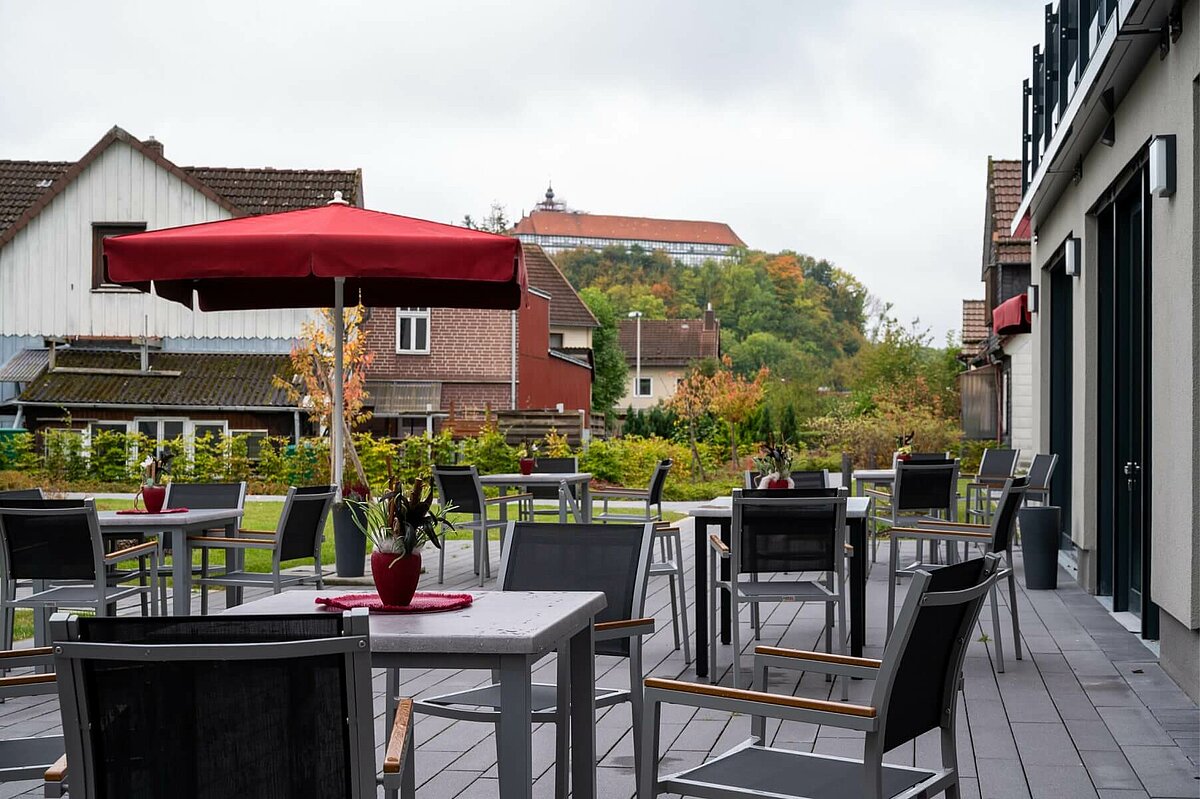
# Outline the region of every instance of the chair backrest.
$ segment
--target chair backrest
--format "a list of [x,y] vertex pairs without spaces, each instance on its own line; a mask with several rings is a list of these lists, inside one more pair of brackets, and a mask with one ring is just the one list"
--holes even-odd
[[291,487],[286,497],[281,517],[277,528],[275,558],[276,563],[297,559],[314,557],[321,543],[325,525],[335,494],[334,486]]
[[[545,458],[537,458],[533,467],[533,473],[573,473],[578,472],[578,462],[576,457],[549,457]],[[536,499],[558,499],[558,486],[547,486],[529,485],[526,490]],[[572,496],[575,489],[571,486]]]
[[[789,472],[795,488],[828,488],[828,470],[798,470]],[[748,490],[756,490],[759,475],[752,470],[744,470],[744,488]]]
[[992,520],[992,535],[991,552],[1006,552],[1013,543],[1018,514],[1017,512],[1023,503],[1028,484],[1027,477],[1017,477],[1006,480]]
[[7,579],[32,579],[96,581],[97,575],[103,573],[103,544],[93,501],[89,500],[10,500],[0,503],[0,547]]
[[485,505],[476,467],[469,465],[435,465],[432,471],[438,497],[441,504],[453,504],[457,512],[480,516],[485,513]]
[[196,799],[241,796],[280,799],[302,796],[318,799],[365,799],[376,795],[370,658],[366,612],[314,613],[282,616],[239,616],[148,618],[81,618],[56,613],[51,622],[72,798],[97,799],[156,796]]
[[651,505],[661,504],[663,490],[667,476],[673,464],[672,459],[664,459],[657,465],[650,482],[648,504]]
[[937,464],[904,462],[897,463],[892,506],[894,513],[941,510],[949,510],[957,500],[958,461]]
[[1058,455],[1040,453],[1035,455],[1028,471],[1028,489],[1039,491],[1049,491],[1050,484],[1058,459]]
[[39,500],[44,498],[44,494],[42,488],[33,488],[29,489],[13,489],[0,491],[0,500]]
[[1019,449],[989,449],[984,449],[978,472],[979,477],[1003,478],[1012,476],[1016,468],[1019,454]]
[[[735,573],[831,571],[841,574],[846,524],[846,497],[837,489],[816,489],[766,490],[756,491],[734,490],[731,528],[732,560]],[[819,491],[825,496],[812,496]]]
[[[617,621],[642,617],[654,529],[653,523],[596,525],[576,524],[511,522],[507,530],[499,578],[500,590],[519,591],[597,591],[606,594],[607,605],[596,617],[596,622]],[[596,653],[629,656],[629,638],[596,641]]]
[[894,630],[885,649],[871,704],[878,708],[883,751],[888,751],[930,730],[953,723],[960,674],[967,645],[975,637],[972,633],[984,599],[996,573],[999,555],[989,554],[983,557],[940,568],[932,572],[916,571]]
[[246,482],[212,483],[178,483],[173,481],[168,483],[164,505],[169,508],[208,509],[218,509],[243,508],[246,494]]

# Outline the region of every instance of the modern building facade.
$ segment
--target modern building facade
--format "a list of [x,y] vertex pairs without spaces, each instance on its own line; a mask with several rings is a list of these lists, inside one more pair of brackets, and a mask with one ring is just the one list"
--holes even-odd
[[524,242],[537,244],[550,253],[582,249],[600,250],[610,247],[629,249],[636,247],[649,251],[661,251],[680,263],[695,266],[707,260],[729,260],[746,245],[727,223],[594,214],[568,210],[564,202],[556,200],[553,188],[548,188],[544,199],[514,226],[512,234]]
[[1143,638],[1159,640],[1161,665],[1194,699],[1200,695],[1200,539],[1196,510],[1200,503],[1200,253],[1197,130],[1200,119],[1200,0],[1160,0],[1084,2],[1064,0],[1046,8],[1044,43],[1034,49],[1032,77],[1025,82],[1022,198],[1009,229],[1031,233],[1034,291],[1031,295],[1036,442],[1063,459],[1051,498],[1065,509],[1078,561],[1078,580]]
[[701,319],[652,320],[633,318],[621,319],[619,330],[619,343],[628,366],[627,392],[617,404],[617,411],[646,409],[669,400],[675,393],[678,382],[686,376],[689,368],[696,360],[720,358],[720,323],[710,307]]

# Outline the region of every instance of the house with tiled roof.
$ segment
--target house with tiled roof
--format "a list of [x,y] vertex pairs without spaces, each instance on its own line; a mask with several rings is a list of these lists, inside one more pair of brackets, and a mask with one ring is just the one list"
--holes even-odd
[[[0,424],[24,424],[32,427],[68,423],[85,432],[95,425],[191,432],[199,425],[294,434],[299,432],[299,409],[279,406],[280,394],[268,386],[310,311],[289,310],[201,313],[109,281],[101,243],[108,236],[323,205],[338,191],[353,205],[363,206],[362,171],[182,166],[167,158],[162,141],[138,138],[115,126],[76,161],[0,160]],[[218,374],[232,376],[220,383],[230,398],[219,409],[201,389]]]
[[717,222],[595,214],[569,210],[564,202],[556,198],[553,188],[548,186],[544,199],[514,226],[512,233],[524,242],[535,243],[551,253],[580,249],[602,250],[609,247],[634,248],[661,251],[680,263],[697,266],[707,260],[729,260],[746,245],[727,223]]
[[981,274],[984,285],[984,300],[963,300],[962,359],[970,368],[959,376],[963,432],[970,438],[993,440],[1021,450],[1021,462],[1029,462],[1034,452],[1033,425],[1033,365],[1027,295],[1030,283],[1030,240],[1027,231],[1012,231],[1009,226],[1022,197],[1021,161],[988,158]]
[[720,323],[710,306],[700,319],[651,320],[637,317],[622,319],[619,326],[619,342],[629,369],[626,395],[616,404],[619,410],[648,408],[670,399],[674,395],[678,382],[686,376],[691,365],[698,360],[720,358]]

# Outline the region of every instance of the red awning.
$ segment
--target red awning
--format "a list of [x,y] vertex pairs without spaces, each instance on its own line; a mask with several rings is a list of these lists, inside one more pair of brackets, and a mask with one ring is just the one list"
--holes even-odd
[[992,310],[993,331],[998,335],[1010,335],[1031,332],[1031,316],[1028,310],[1026,293],[1021,293],[1003,302]]
[[151,280],[158,295],[191,307],[193,291],[198,294],[200,308],[207,311],[332,306],[334,277],[344,278],[346,303],[373,306],[518,308],[526,281],[522,249],[515,238],[343,205],[329,205],[311,209],[234,219],[110,238],[103,242],[110,280],[148,290]]

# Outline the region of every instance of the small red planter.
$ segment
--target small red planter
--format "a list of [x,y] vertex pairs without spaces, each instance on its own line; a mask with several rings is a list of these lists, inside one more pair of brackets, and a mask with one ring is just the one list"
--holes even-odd
[[788,489],[792,487],[791,480],[789,479],[784,479],[780,480],[769,480],[767,483],[767,489]]
[[528,475],[532,474],[535,463],[535,458],[521,458],[519,461],[519,467],[521,475]]
[[897,462],[902,462],[906,463],[911,461],[911,454],[898,454],[896,458]]
[[421,571],[421,555],[417,551],[398,559],[396,553],[374,551],[371,556],[371,566],[373,579],[380,599],[385,605],[399,607],[409,605],[416,591]]
[[166,491],[164,486],[143,486],[141,490],[141,496],[147,512],[152,513],[160,513],[162,509],[165,499]]

